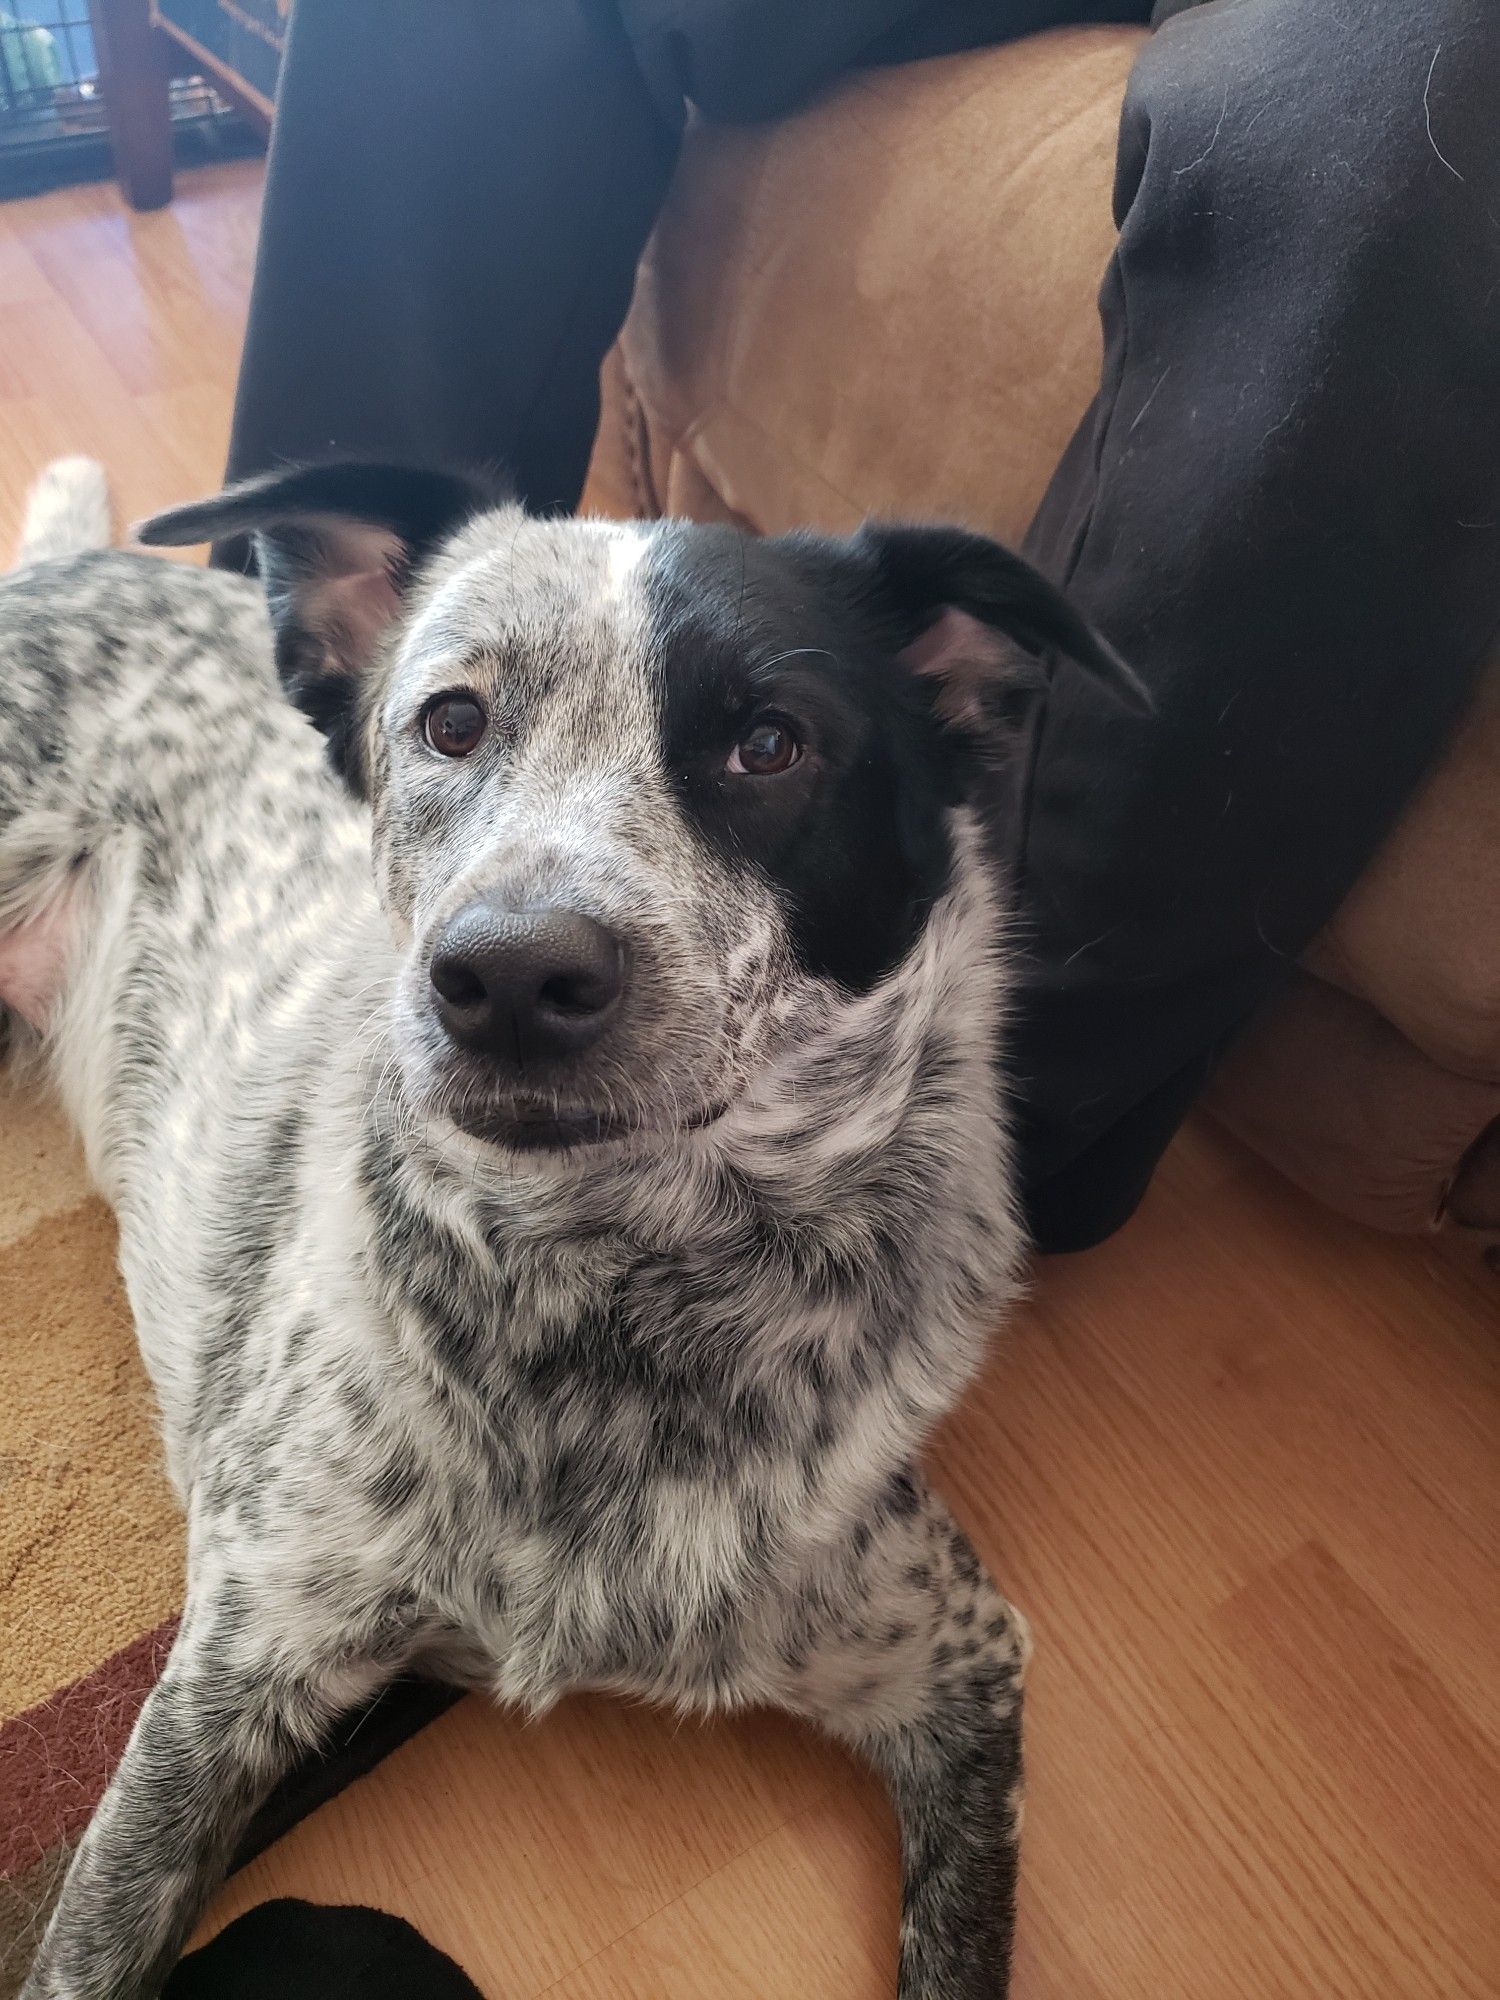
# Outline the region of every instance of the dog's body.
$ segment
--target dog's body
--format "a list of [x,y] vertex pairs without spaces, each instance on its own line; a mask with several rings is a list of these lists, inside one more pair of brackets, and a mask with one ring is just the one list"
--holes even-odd
[[[993,893],[962,798],[932,805],[945,845],[871,968],[824,971],[796,932],[823,889],[787,891],[737,860],[754,831],[715,843],[662,780],[640,677],[660,651],[653,580],[691,532],[538,523],[476,509],[372,649],[386,662],[335,740],[374,796],[373,819],[330,772],[318,737],[280,692],[260,591],[241,579],[120,554],[25,569],[0,588],[0,998],[27,1017],[120,1223],[122,1262],[188,1528],[188,1596],[180,1637],[62,1891],[26,2000],[120,2000],[156,1991],[257,1801],[330,1719],[416,1666],[535,1708],[586,1684],[700,1709],[770,1702],[816,1718],[873,1759],[894,1788],[905,1853],[902,1995],[913,2000],[1003,1991],[1019,1798],[1020,1627],[913,1466],[925,1434],[970,1377],[1018,1272],[994,1045],[1001,990]],[[502,878],[518,907],[564,895],[625,938],[631,983],[611,1016],[585,1116],[547,1067],[489,1086],[509,1057],[443,1049],[424,977],[475,893]],[[442,687],[475,651],[508,660],[504,785],[412,746],[392,718],[408,671]],[[475,703],[441,697],[444,756]],[[761,764],[784,754],[767,724],[748,742]],[[300,659],[317,623],[303,605],[292,625]],[[326,674],[302,682],[327,720]],[[341,598],[338,636],[365,629]],[[491,740],[504,702],[485,682]]]

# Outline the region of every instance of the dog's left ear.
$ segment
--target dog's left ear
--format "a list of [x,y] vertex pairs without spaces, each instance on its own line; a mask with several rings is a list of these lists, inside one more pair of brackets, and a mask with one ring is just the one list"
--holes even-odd
[[136,540],[149,545],[187,546],[244,534],[253,536],[275,635],[278,674],[292,700],[328,737],[330,759],[355,791],[365,790],[357,730],[357,683],[389,627],[401,614],[406,587],[424,557],[467,520],[510,499],[498,482],[419,469],[348,461],[289,468],[241,482],[217,496],[158,514],[135,529]]
[[[991,718],[994,697],[1044,681],[1054,655],[1065,655],[1112,692],[1123,705],[1146,713],[1153,707],[1145,687],[1112,647],[1055,586],[1021,556],[987,537],[955,527],[868,525],[856,533],[854,545],[877,569],[881,599],[903,634],[899,656],[919,674],[935,681],[937,711],[953,726],[981,732]],[[1042,663],[1042,675],[1017,673],[1016,647]]]

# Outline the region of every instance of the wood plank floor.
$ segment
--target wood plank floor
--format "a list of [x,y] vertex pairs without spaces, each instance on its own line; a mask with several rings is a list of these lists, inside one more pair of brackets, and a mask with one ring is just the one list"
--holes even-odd
[[0,561],[8,561],[25,489],[38,466],[61,452],[88,450],[108,465],[121,522],[127,523],[173,501],[214,489],[223,473],[226,434],[258,217],[259,163],[247,161],[183,174],[173,207],[149,216],[132,216],[108,183],[0,206],[0,534]]
[[[1037,1633],[1017,2000],[1476,2000],[1500,1991],[1500,1567],[1500,1288],[1431,1244],[1377,1239],[1324,1215],[1204,1126],[1182,1136],[1137,1221],[1108,1247],[1040,1270],[1034,1296],[934,1455],[939,1480]],[[273,1893],[376,1903],[409,1915],[493,1996],[594,2000],[859,2000],[891,1991],[897,1902],[893,1829],[877,1788],[837,1753],[775,1717],[699,1727],[620,1705],[582,1699],[529,1726],[467,1701],[245,1871],[219,1896],[205,1931]],[[26,481],[50,453],[87,448],[109,462],[124,519],[212,486],[220,469],[259,187],[254,166],[184,173],[171,211],[132,219],[106,187],[0,208],[0,534],[9,546]]]

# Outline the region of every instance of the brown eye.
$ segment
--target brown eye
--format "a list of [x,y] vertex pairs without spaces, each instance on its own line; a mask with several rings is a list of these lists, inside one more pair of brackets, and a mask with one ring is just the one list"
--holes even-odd
[[455,694],[439,697],[425,711],[422,725],[424,737],[431,748],[443,756],[454,758],[466,756],[476,747],[484,733],[487,718],[479,702],[470,695]]
[[778,720],[764,720],[754,725],[734,748],[727,767],[731,773],[761,776],[780,774],[794,765],[801,757],[801,746],[789,726]]

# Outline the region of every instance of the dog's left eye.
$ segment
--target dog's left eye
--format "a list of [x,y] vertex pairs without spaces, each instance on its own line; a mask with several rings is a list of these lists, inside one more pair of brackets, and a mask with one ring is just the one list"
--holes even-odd
[[763,776],[776,775],[792,767],[802,755],[801,746],[791,727],[780,718],[764,718],[751,727],[732,750],[726,769],[733,774]]
[[462,694],[452,694],[439,697],[427,706],[422,719],[423,735],[429,746],[443,756],[454,758],[466,756],[475,748],[483,735],[487,720],[484,709],[474,697]]

